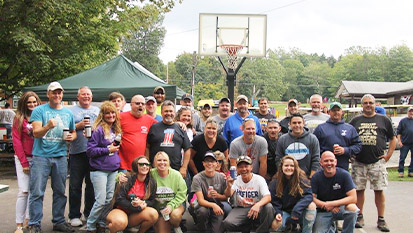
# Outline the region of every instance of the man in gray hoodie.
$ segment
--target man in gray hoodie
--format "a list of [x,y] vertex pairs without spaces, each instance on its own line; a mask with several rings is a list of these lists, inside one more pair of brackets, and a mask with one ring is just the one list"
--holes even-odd
[[311,178],[314,173],[319,170],[320,166],[319,162],[320,160],[320,151],[318,139],[311,133],[304,129],[304,120],[302,115],[298,114],[293,114],[290,119],[289,125],[290,129],[289,133],[281,136],[278,141],[276,151],[276,162],[279,167],[279,163],[282,157],[286,155],[292,155],[298,162],[301,169]]

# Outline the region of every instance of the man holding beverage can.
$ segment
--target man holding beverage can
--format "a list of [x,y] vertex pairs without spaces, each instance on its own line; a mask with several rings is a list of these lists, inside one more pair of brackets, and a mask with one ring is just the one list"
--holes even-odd
[[209,228],[209,223],[212,227],[211,232],[223,232],[222,222],[225,216],[231,209],[231,208],[224,193],[226,186],[226,177],[215,170],[218,164],[216,156],[213,152],[209,151],[204,155],[203,164],[205,170],[195,175],[192,182],[191,191],[196,195],[198,206],[191,206],[189,210],[195,221],[198,230],[205,233]]

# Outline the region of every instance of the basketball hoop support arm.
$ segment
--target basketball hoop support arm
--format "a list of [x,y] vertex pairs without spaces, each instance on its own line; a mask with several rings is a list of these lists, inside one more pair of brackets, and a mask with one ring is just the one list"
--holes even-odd
[[226,73],[227,77],[228,95],[228,97],[231,101],[231,112],[233,112],[234,108],[234,89],[235,85],[236,75],[246,59],[246,57],[243,57],[240,63],[238,65],[234,72],[234,70],[230,68],[226,68],[220,57],[218,55],[218,59]]

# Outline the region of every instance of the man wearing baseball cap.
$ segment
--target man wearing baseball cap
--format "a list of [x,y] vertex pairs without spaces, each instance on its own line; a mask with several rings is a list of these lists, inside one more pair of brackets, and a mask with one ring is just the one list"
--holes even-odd
[[218,135],[222,135],[222,131],[226,121],[227,121],[228,117],[232,115],[231,110],[231,102],[229,98],[225,97],[224,97],[219,100],[218,109],[218,114],[212,117],[217,122],[218,126]]
[[283,134],[288,133],[289,129],[289,124],[291,116],[298,113],[299,106],[299,102],[295,99],[290,99],[287,104],[288,115],[282,120],[280,122],[281,127],[282,127],[281,131]]
[[[400,156],[398,172],[399,172],[399,177],[404,177],[404,165],[409,149],[411,153],[412,156],[413,154],[413,107],[409,107],[407,110],[407,117],[403,118],[400,122],[397,129],[398,136],[397,134],[398,141],[400,148]],[[413,160],[412,158],[408,169],[408,175],[409,177],[413,177]]]
[[162,120],[162,116],[156,113],[157,103],[156,99],[152,96],[147,96],[145,99],[146,114],[150,116],[156,120],[157,122],[161,122]]
[[50,101],[46,104],[40,105],[33,110],[30,120],[32,122],[34,139],[32,164],[30,171],[30,182],[29,209],[30,215],[29,226],[30,232],[41,232],[41,222],[43,214],[43,200],[47,182],[50,174],[53,193],[53,231],[68,232],[75,232],[70,224],[66,223],[65,216],[65,209],[67,198],[65,194],[66,187],[67,167],[67,144],[76,139],[76,131],[73,113],[62,105],[63,91],[63,87],[57,82],[51,82],[47,89],[47,96]]
[[272,119],[276,119],[276,118],[273,114],[269,112],[268,98],[264,97],[262,97],[258,99],[259,109],[254,115],[258,118],[261,124],[262,131],[265,133],[268,120]]
[[209,103],[205,103],[202,107],[200,112],[201,114],[199,115],[201,115],[200,119],[201,124],[200,126],[203,132],[203,128],[204,130],[206,120],[211,116],[212,112],[212,108],[210,104]]
[[252,114],[248,111],[248,98],[244,95],[239,95],[236,100],[236,102],[237,112],[228,118],[224,126],[223,131],[223,136],[227,142],[228,145],[236,138],[243,135],[243,132],[241,128],[242,123],[245,119],[249,118],[253,118],[256,123],[256,134],[262,136],[263,132],[262,132],[260,123],[257,117]]
[[187,93],[185,93],[182,97],[180,101],[180,103],[183,107],[184,106],[191,108],[192,114],[192,125],[196,132],[196,135],[199,135],[203,133],[203,127],[201,127],[201,119],[197,112],[196,111],[193,106],[193,96]]
[[153,93],[153,97],[156,99],[157,103],[156,114],[160,115],[161,113],[161,105],[165,100],[166,96],[166,92],[164,88],[161,86],[157,86],[156,88],[155,86]]
[[329,112],[330,118],[325,123],[318,125],[314,131],[314,135],[318,138],[320,146],[320,155],[326,151],[332,151],[336,157],[337,161],[337,166],[344,169],[348,171],[349,167],[349,160],[351,155],[358,154],[361,150],[361,143],[360,139],[356,130],[353,126],[349,124],[344,122],[343,115],[342,105],[338,102],[334,102],[329,105]]
[[252,161],[250,157],[246,156],[241,156],[237,158],[237,169],[238,175],[235,180],[229,176],[227,179],[227,186],[225,190],[225,193],[227,197],[235,196],[235,206],[228,215],[223,222],[225,230],[230,231],[236,231],[249,232],[251,226],[255,223],[258,225],[256,232],[269,232],[272,221],[274,218],[274,210],[270,202],[271,198],[269,189],[265,180],[262,176],[252,173]]
[[196,195],[199,206],[195,208],[191,206],[189,209],[192,216],[194,216],[197,228],[200,232],[208,232],[209,227],[208,222],[212,227],[211,231],[219,233],[223,231],[221,224],[224,218],[224,205],[229,206],[226,195],[224,194],[226,187],[226,178],[218,172],[216,170],[218,164],[216,156],[212,151],[209,151],[204,154],[203,165],[205,170],[195,175],[192,182],[191,188],[191,192],[195,193]]

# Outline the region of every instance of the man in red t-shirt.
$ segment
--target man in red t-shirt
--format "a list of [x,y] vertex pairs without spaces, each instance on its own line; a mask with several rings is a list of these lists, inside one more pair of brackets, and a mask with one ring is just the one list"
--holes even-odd
[[157,122],[155,119],[145,114],[145,98],[141,95],[136,95],[132,97],[130,105],[131,105],[131,111],[127,112],[122,112],[120,115],[122,131],[122,142],[120,147],[119,154],[121,159],[121,163],[120,168],[126,170],[131,170],[131,164],[133,160],[137,157],[145,154],[147,136],[150,128],[153,124]]

